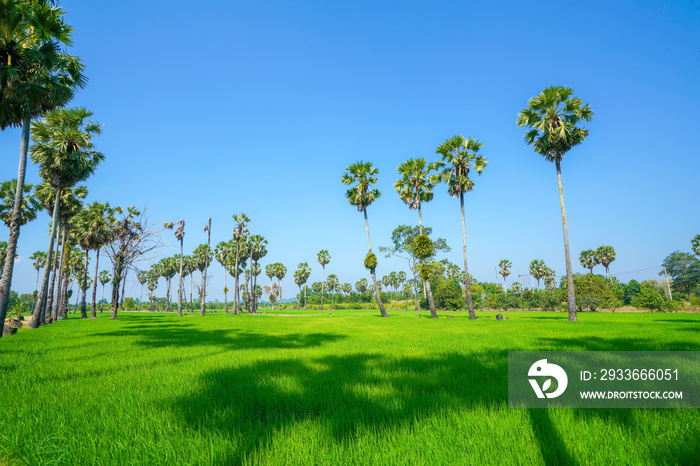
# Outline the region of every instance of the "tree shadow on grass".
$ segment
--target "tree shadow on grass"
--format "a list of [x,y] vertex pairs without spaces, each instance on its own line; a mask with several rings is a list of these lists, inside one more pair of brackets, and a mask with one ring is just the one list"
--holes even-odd
[[584,337],[570,337],[540,338],[536,345],[540,351],[696,351],[700,350],[700,343],[696,338],[684,339],[680,341],[660,341],[651,339],[639,338],[606,338],[591,336]]
[[[216,463],[239,464],[260,461],[278,434],[287,428],[306,421],[313,421],[316,427],[325,431],[322,435],[338,444],[352,444],[359,432],[388,432],[395,427],[412,425],[424,418],[442,412],[461,412],[467,409],[481,407],[503,408],[507,402],[507,352],[499,350],[471,355],[450,354],[429,358],[399,358],[388,356],[357,354],[346,356],[328,356],[304,360],[278,360],[258,362],[250,366],[222,369],[206,373],[201,381],[201,388],[184,397],[172,400],[174,411],[186,426],[197,431],[224,432],[241,441],[237,450],[226,452]],[[531,414],[533,427],[542,452],[554,449],[553,458],[570,458],[562,439],[546,413]]]

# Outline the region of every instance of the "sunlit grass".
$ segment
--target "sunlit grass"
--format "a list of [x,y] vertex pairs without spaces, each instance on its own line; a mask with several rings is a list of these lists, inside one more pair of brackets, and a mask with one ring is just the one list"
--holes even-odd
[[120,319],[70,320],[0,339],[0,365],[3,402],[0,411],[0,460],[29,464],[613,464],[693,464],[697,460],[700,417],[697,410],[524,410],[507,408],[507,351],[515,350],[700,350],[700,314],[579,314],[579,324],[568,323],[564,313],[511,312],[507,322],[495,321],[495,313],[481,313],[479,322],[468,321],[466,313],[450,313],[455,319],[419,319],[415,312],[393,312],[389,320],[374,311],[302,311],[293,317],[209,315],[205,317],[142,313],[120,313]]

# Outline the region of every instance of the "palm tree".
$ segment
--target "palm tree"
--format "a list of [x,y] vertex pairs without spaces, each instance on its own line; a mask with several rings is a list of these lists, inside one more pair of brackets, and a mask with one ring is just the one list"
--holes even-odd
[[[104,312],[103,311],[104,295],[104,289],[106,284],[110,282],[111,278],[111,274],[105,270],[101,270],[98,275],[98,279],[102,287],[102,294],[100,304],[100,313]],[[139,280],[142,284],[146,282],[147,274],[146,272],[140,272],[137,275]],[[140,307],[141,300],[140,298],[139,309],[140,311]],[[141,280],[143,277],[144,281],[142,283]]]
[[[241,259],[240,255],[241,249],[241,244],[250,233],[247,227],[249,221],[251,220],[243,213],[231,216],[237,224],[233,230],[233,238],[235,242],[235,254],[234,269],[236,274],[235,278],[234,297],[234,314],[237,313],[239,305],[239,266]],[[242,260],[244,264],[247,258]]]
[[[180,243],[180,254],[178,258],[179,272],[178,295],[178,317],[182,317],[182,304],[183,282],[183,263],[184,259],[183,250],[183,242],[185,234],[185,223],[184,219],[180,219],[178,228],[175,231],[175,236]],[[164,225],[166,229],[173,229],[175,223],[167,223]]]
[[588,130],[575,126],[583,121],[589,122],[594,114],[589,104],[583,105],[582,100],[573,96],[573,89],[561,86],[546,87],[541,94],[528,100],[528,107],[519,113],[517,119],[517,126],[530,128],[525,132],[525,141],[534,148],[535,152],[554,162],[556,167],[563,231],[565,255],[567,274],[567,294],[569,321],[577,321],[575,296],[569,248],[567,224],[561,176],[561,161],[566,152],[575,146],[581,144],[588,135]]
[[611,246],[600,246],[595,250],[594,254],[598,262],[605,267],[607,277],[610,277],[609,266],[616,258],[615,249]]
[[206,244],[200,244],[193,252],[193,257],[195,262],[196,270],[200,271],[202,284],[199,289],[200,293],[200,316],[205,314],[201,311],[201,307],[205,301],[205,294],[204,282],[206,278],[205,271],[212,259],[212,255],[208,245]]
[[[38,174],[56,190],[50,245],[48,255],[50,264],[56,224],[58,220],[59,203],[62,190],[86,179],[93,174],[97,166],[104,158],[103,154],[94,150],[92,138],[101,132],[99,124],[88,120],[93,114],[85,108],[58,109],[48,113],[43,121],[32,123],[32,140],[34,144],[31,150],[31,159],[40,166]],[[48,283],[48,277],[45,273],[36,309],[28,327],[35,328],[39,325],[40,308],[43,304]]]
[[693,251],[696,256],[700,257],[700,234],[697,234],[691,241],[691,246]]
[[62,51],[62,45],[68,46],[72,44],[71,38],[72,28],[62,20],[63,11],[47,0],[13,1],[0,3],[0,47],[2,58],[2,71],[0,75],[0,130],[21,125],[20,157],[13,210],[10,220],[10,231],[8,243],[8,252],[2,265],[3,271],[0,281],[0,322],[4,322],[8,306],[15,255],[20,231],[22,198],[24,187],[31,120],[54,108],[67,104],[73,97],[77,89],[84,87],[87,81],[82,74],[83,66],[80,60]]
[[513,282],[511,286],[511,290],[514,294],[519,295],[522,293],[522,286],[520,282]]
[[448,187],[448,194],[454,197],[459,197],[461,213],[464,263],[464,280],[467,303],[470,320],[476,319],[471,292],[471,278],[468,271],[466,240],[466,231],[464,205],[464,193],[473,190],[475,182],[468,176],[473,168],[480,175],[488,163],[486,158],[478,153],[484,144],[472,138],[465,139],[463,135],[457,135],[445,141],[436,148],[436,153],[441,155],[440,169],[442,167],[441,177]]
[[[11,228],[12,215],[14,210],[15,195],[17,182],[16,178],[0,183],[0,220],[9,228]],[[40,202],[33,192],[35,186],[25,183],[23,187],[22,202],[20,210],[19,223],[20,227],[26,225],[27,223],[36,219],[37,213],[42,207]]]
[[510,275],[510,268],[513,264],[508,260],[501,260],[498,264],[499,269],[499,274],[503,276],[503,286],[504,292],[508,293],[507,292],[506,281],[506,277]]
[[279,308],[281,311],[282,299],[282,287],[281,282],[285,277],[287,272],[287,268],[281,263],[275,263],[275,270],[274,277],[278,279],[279,293]]
[[381,297],[376,285],[377,283],[375,271],[377,263],[377,259],[371,248],[367,214],[367,207],[373,202],[381,196],[381,192],[372,186],[377,183],[378,169],[374,168],[371,162],[363,162],[359,161],[351,165],[346,168],[346,173],[342,176],[341,181],[344,185],[356,185],[346,191],[346,197],[351,205],[356,206],[359,212],[364,214],[368,246],[368,253],[364,262],[365,267],[370,270],[373,281],[375,285],[375,293],[377,301],[382,317],[389,317],[381,300]]
[[542,260],[533,260],[530,264],[529,270],[531,275],[537,280],[537,286],[538,292],[540,287],[539,286],[540,280],[546,276],[546,272],[548,268]]
[[545,267],[544,272],[544,279],[545,285],[547,290],[552,290],[555,288],[556,280],[555,282],[556,276],[556,272],[548,267]]
[[[430,202],[433,198],[433,191],[435,184],[439,181],[439,177],[430,173],[438,169],[438,164],[427,164],[424,158],[418,159],[410,159],[398,166],[398,171],[402,177],[393,184],[403,202],[407,204],[410,210],[417,209],[419,216],[419,236],[423,235],[421,206],[423,202]],[[432,292],[430,285],[428,270],[425,263],[425,258],[421,261],[423,272],[423,280],[430,308],[431,318],[438,318],[432,298]]]
[[227,292],[228,294],[227,280],[228,270],[230,265],[233,245],[231,241],[222,241],[215,246],[214,256],[224,269],[224,279],[225,309],[225,313],[228,313],[228,309]]
[[329,262],[331,258],[330,254],[329,254],[328,250],[320,250],[317,256],[317,260],[322,267],[322,272],[323,278],[321,282],[321,291],[320,310],[323,310],[323,303],[325,283],[325,267]]
[[[140,311],[141,309],[142,300],[143,292],[145,285],[147,284],[148,276],[146,271],[138,271],[137,274],[137,279],[139,283],[141,286],[141,292],[140,294],[138,310]],[[103,287],[103,296],[104,294],[104,285]],[[102,312],[102,308],[101,306],[100,312]]]
[[250,295],[252,298],[252,312],[257,314],[257,302],[259,286],[257,284],[257,277],[260,273],[259,262],[267,253],[267,240],[260,235],[253,235],[250,238],[251,282]]
[[31,255],[29,259],[33,261],[33,266],[37,272],[37,274],[35,286],[35,290],[33,294],[33,301],[32,308],[33,306],[37,295],[39,275],[39,271],[46,266],[47,260],[47,254],[43,251],[36,251]]
[[208,223],[204,228],[204,231],[208,234],[207,249],[207,255],[210,259],[205,262],[204,267],[204,271],[202,277],[202,289],[200,307],[201,305],[201,316],[204,316],[206,312],[206,284],[208,265],[211,260],[210,240],[211,238],[211,218],[209,218]]
[[[306,284],[311,272],[311,269],[306,261],[298,264],[298,269],[295,271],[294,276],[295,283],[298,285],[300,297],[297,310],[301,309],[300,308],[302,286]],[[305,286],[304,301],[304,310],[307,311],[307,301],[306,288]]]
[[[111,227],[115,221],[113,209],[106,203],[94,202],[78,213],[74,218],[72,223],[76,231],[76,235],[78,239],[78,243],[83,249],[87,255],[90,250],[96,250],[96,260],[93,284],[91,318],[96,318],[96,297],[98,278],[100,251],[103,245],[110,240]],[[84,302],[83,307],[80,311],[84,311]]]
[[327,281],[327,287],[330,292],[331,292],[332,300],[331,310],[334,310],[334,296],[335,292],[339,291],[339,288],[340,284],[337,275],[333,274],[329,274]]
[[159,263],[160,276],[166,279],[166,312],[172,312],[171,299],[171,283],[172,279],[178,270],[178,263],[174,257],[167,257],[162,259]]
[[366,292],[368,285],[368,281],[364,278],[363,278],[356,282],[355,287],[358,293],[363,294]]
[[590,273],[593,274],[593,268],[599,264],[598,259],[594,251],[589,249],[581,251],[579,258],[580,264],[585,268],[590,269]]
[[269,299],[271,303],[272,309],[274,312],[274,305],[275,303],[278,299],[280,291],[279,287],[277,283],[272,282],[270,286],[265,286],[264,289],[264,293],[269,295]]

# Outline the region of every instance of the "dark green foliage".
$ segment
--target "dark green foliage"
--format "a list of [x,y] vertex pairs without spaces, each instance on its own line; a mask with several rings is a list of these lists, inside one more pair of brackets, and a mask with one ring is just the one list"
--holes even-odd
[[629,283],[625,286],[624,291],[624,305],[630,305],[635,298],[640,294],[642,289],[641,284],[637,281],[633,279],[629,281]]
[[[680,291],[685,293],[689,293],[700,284],[700,261],[691,254],[678,251],[675,251],[665,258],[662,264],[666,269],[669,275],[672,279],[672,286],[674,290]],[[663,270],[660,275],[664,274]]]
[[458,279],[452,279],[436,278],[430,281],[433,292],[433,299],[436,308],[442,309],[453,310],[464,309],[466,306],[466,302],[463,296],[463,289]]
[[414,256],[419,259],[422,260],[428,259],[434,255],[434,244],[426,234],[422,234],[417,236],[414,241],[413,250]]
[[641,309],[648,309],[651,311],[663,311],[668,308],[668,301],[658,289],[650,287],[643,286],[639,295],[633,299],[632,304],[634,306]]
[[580,311],[586,308],[592,312],[599,307],[611,308],[617,306],[617,300],[609,284],[605,278],[599,275],[587,274],[575,274],[573,278],[576,297],[576,302],[578,310]]

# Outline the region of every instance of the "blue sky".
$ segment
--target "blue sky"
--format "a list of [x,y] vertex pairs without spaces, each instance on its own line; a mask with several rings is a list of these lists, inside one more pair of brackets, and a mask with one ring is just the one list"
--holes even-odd
[[[541,258],[560,275],[566,273],[555,168],[525,144],[514,118],[546,85],[567,85],[595,110],[588,140],[565,155],[562,170],[574,271],[584,271],[577,261],[580,250],[612,244],[618,255],[610,270],[622,280],[655,278],[658,269],[626,273],[658,266],[672,250],[690,251],[690,239],[700,232],[698,209],[700,161],[697,136],[700,119],[700,5],[696,2],[662,1],[596,2],[247,2],[201,1],[97,2],[62,0],[67,20],[75,29],[73,53],[84,58],[90,83],[72,103],[92,109],[104,132],[96,142],[107,158],[89,181],[89,201],[108,201],[113,205],[146,205],[153,222],[186,219],[185,253],[205,241],[204,224],[212,216],[212,244],[231,238],[232,214],[244,212],[252,219],[250,230],[269,239],[269,252],[263,263],[282,261],[289,268],[283,291],[288,298],[296,287],[291,277],[299,262],[310,262],[313,282],[322,279],[316,253],[327,248],[333,258],[325,270],[352,284],[367,274],[361,264],[367,249],[362,216],[346,202],[340,179],[346,166],[358,160],[372,161],[379,170],[381,197],[368,210],[373,247],[389,245],[391,232],[399,224],[417,225],[417,214],[401,202],[393,188],[397,166],[409,157],[436,160],[435,149],[445,139],[459,133],[481,140],[489,165],[466,198],[469,271],[480,281],[496,281],[494,266],[503,258],[513,262],[512,276],[527,272],[529,261]],[[423,206],[423,220],[454,249],[445,257],[462,264],[459,202],[439,186],[434,201]],[[25,257],[47,246],[48,215],[23,228],[13,290],[33,292],[35,274]],[[2,180],[16,176],[19,130],[1,133]],[[223,299],[223,270],[216,264],[210,299]],[[378,276],[403,268],[402,261],[379,258]],[[169,233],[162,256],[176,254],[175,239]],[[37,168],[28,169],[27,182],[38,182]],[[0,240],[7,238],[7,228],[0,226]]]

